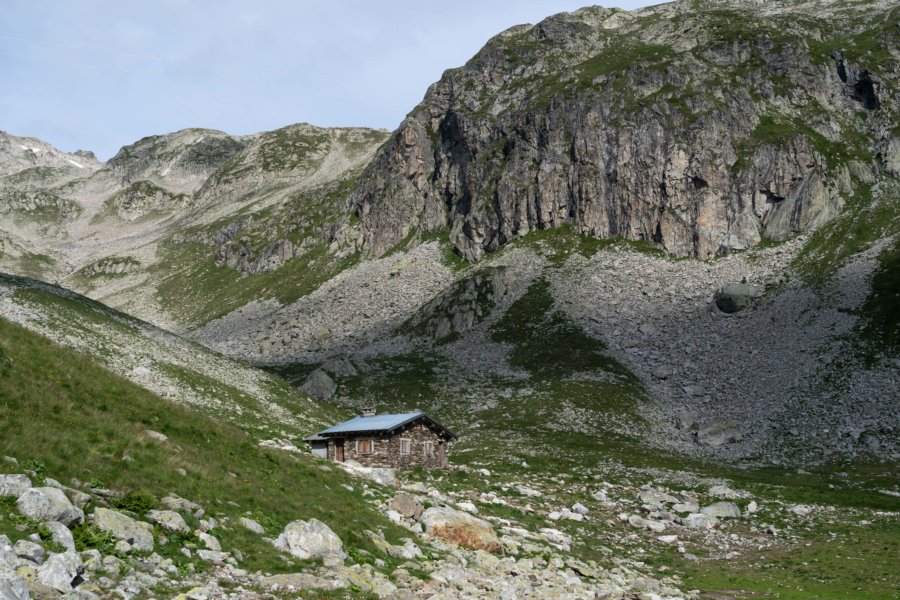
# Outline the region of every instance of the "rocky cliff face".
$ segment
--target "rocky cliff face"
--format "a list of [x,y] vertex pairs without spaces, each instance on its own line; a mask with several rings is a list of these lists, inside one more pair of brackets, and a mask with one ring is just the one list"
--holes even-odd
[[352,202],[361,218],[368,254],[380,255],[412,233],[446,231],[462,256],[472,261],[529,231],[570,223],[581,233],[601,238],[619,237],[655,242],[672,255],[706,258],[754,246],[764,239],[783,240],[826,223],[867,179],[890,171],[891,149],[897,147],[899,10],[879,1],[857,9],[838,3],[807,3],[788,8],[696,2],[667,4],[632,12],[592,8],[551,17],[534,26],[517,26],[493,38],[466,66],[446,72],[405,120],[369,166]]

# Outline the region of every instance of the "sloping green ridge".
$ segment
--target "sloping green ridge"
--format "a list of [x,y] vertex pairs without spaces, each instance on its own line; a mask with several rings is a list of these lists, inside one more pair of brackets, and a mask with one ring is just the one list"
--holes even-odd
[[[340,410],[308,398],[279,378],[218,355],[203,346],[182,339],[101,303],[65,289],[36,280],[0,273],[0,285],[10,288],[16,303],[36,311],[43,330],[53,339],[79,340],[82,344],[73,347],[95,363],[122,373],[111,366],[124,356],[143,358],[139,362],[196,394],[203,402],[191,406],[209,416],[227,420],[246,430],[265,437],[304,436],[345,416]],[[223,369],[236,372],[243,371],[246,379],[242,382],[218,377]],[[291,419],[273,418],[273,406],[282,409]]]
[[[71,478],[127,492],[147,492],[157,499],[171,492],[203,504],[208,514],[231,519],[219,531],[224,550],[240,549],[244,556],[243,567],[273,572],[298,570],[298,564],[237,523],[238,517],[249,513],[266,527],[268,536],[276,536],[288,522],[298,519],[318,518],[334,529],[352,555],[362,560],[372,559],[356,550],[377,551],[359,532],[380,529],[395,543],[409,532],[397,528],[365,503],[361,485],[333,468],[325,468],[310,456],[262,449],[244,430],[167,401],[96,365],[81,355],[0,318],[0,455],[13,455],[22,465],[68,484]],[[180,545],[173,541],[168,546],[157,543],[156,551],[182,565],[187,559],[178,552]],[[6,510],[0,514],[0,532],[10,534],[13,540],[27,536],[10,525]],[[164,433],[170,441],[157,443],[144,434],[147,429]],[[4,462],[0,470],[11,473],[18,468]],[[185,469],[187,476],[179,474],[175,469]]]

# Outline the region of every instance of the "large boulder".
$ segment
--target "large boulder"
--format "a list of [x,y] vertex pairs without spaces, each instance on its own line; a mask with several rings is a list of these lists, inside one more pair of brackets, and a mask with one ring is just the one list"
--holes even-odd
[[263,588],[275,591],[291,587],[297,590],[315,589],[320,590],[332,590],[346,587],[346,583],[341,580],[332,578],[328,578],[306,573],[290,573],[288,574],[278,574],[266,577],[260,582]]
[[68,527],[81,523],[84,519],[84,512],[72,504],[63,491],[52,487],[28,488],[18,497],[16,505],[20,513],[25,516],[40,521],[57,521]]
[[276,547],[304,560],[320,558],[326,566],[335,566],[342,565],[347,555],[343,549],[341,539],[324,523],[316,519],[305,521],[299,520],[289,523],[274,543]]
[[350,459],[338,464],[351,475],[357,477],[365,478],[381,485],[392,487],[396,487],[398,483],[395,469],[384,467],[365,467],[355,460]]
[[678,502],[678,499],[670,494],[652,489],[641,490],[639,497],[644,504],[657,508],[663,507],[664,505]]
[[735,313],[747,307],[752,301],[756,295],[756,291],[751,286],[741,283],[728,283],[717,291],[714,297],[714,301],[717,308],[721,311],[728,314]]
[[94,525],[100,529],[108,532],[118,539],[126,542],[139,551],[152,552],[154,547],[153,527],[148,523],[137,521],[123,514],[113,510],[97,507],[94,511]]
[[643,518],[637,515],[631,515],[628,519],[629,524],[633,527],[641,529],[646,529],[655,532],[663,532],[666,528],[666,523]]
[[198,530],[195,533],[196,537],[205,545],[205,549],[219,552],[223,551],[221,545],[218,539],[211,535],[207,533]]
[[265,531],[264,527],[259,523],[251,518],[245,517],[241,517],[239,521],[242,526],[251,531],[260,535],[264,535]]
[[337,385],[331,377],[322,369],[315,369],[307,378],[300,388],[305,394],[311,397],[322,400],[331,398],[335,393],[337,389]]
[[37,581],[64,594],[72,592],[74,585],[78,585],[80,580],[76,580],[84,571],[81,559],[74,551],[57,554],[52,554],[49,558],[37,571]]
[[741,516],[740,508],[734,502],[720,501],[712,504],[701,509],[701,513],[711,517],[722,518],[737,518]]
[[169,531],[176,532],[186,533],[190,532],[190,528],[180,514],[174,511],[168,510],[152,510],[147,512],[147,518],[161,527]]
[[697,439],[700,444],[715,447],[721,446],[727,443],[738,442],[742,440],[742,433],[739,425],[732,421],[715,421],[699,429],[697,433]]
[[431,507],[423,512],[421,519],[427,534],[446,542],[475,550],[481,549],[491,552],[498,552],[501,548],[501,544],[490,523],[467,513],[447,507]]
[[693,513],[681,519],[682,525],[690,529],[695,529],[704,530],[713,528],[718,522],[716,518],[702,513]]
[[415,519],[419,519],[424,509],[422,504],[416,497],[404,492],[400,492],[394,496],[391,502],[390,507],[406,518]]
[[197,556],[202,560],[219,566],[223,565],[228,558],[230,558],[230,553],[207,549],[200,549],[196,551]]
[[75,489],[65,486],[53,479],[49,478],[45,478],[45,485],[48,487],[52,487],[61,490],[70,500],[76,507],[83,509],[91,499],[90,495]]
[[14,551],[19,558],[27,560],[38,565],[42,564],[46,557],[46,553],[43,547],[39,544],[27,539],[20,539],[14,546]]
[[171,510],[182,510],[190,512],[194,512],[202,509],[201,505],[181,497],[174,493],[170,493],[161,500],[160,503],[167,508]]
[[31,487],[31,481],[26,475],[18,474],[4,474],[0,476],[0,497],[17,497]]
[[354,565],[353,567],[347,567],[337,570],[338,581],[342,582],[343,586],[360,588],[363,592],[373,595],[380,599],[391,599],[398,598],[398,591],[397,586],[380,573],[371,568],[368,564],[362,567]]

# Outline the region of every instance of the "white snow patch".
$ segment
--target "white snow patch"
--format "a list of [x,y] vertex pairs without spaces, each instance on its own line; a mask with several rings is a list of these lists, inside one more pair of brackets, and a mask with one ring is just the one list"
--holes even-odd
[[84,166],[76,161],[66,157],[66,161],[78,168],[82,169],[86,168]]

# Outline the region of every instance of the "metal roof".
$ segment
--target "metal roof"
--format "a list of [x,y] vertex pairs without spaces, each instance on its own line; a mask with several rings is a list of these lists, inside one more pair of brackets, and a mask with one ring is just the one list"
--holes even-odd
[[432,425],[453,438],[457,437],[454,433],[421,411],[415,411],[406,413],[390,414],[383,414],[371,416],[359,416],[319,432],[316,436],[333,437],[343,434],[347,434],[367,432],[390,432],[419,419],[424,418]]

